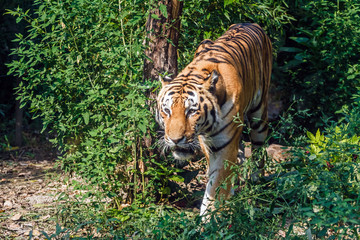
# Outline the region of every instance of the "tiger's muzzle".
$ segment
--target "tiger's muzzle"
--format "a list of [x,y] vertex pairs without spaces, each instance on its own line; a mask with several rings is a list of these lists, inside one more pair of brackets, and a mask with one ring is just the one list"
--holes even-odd
[[200,148],[198,141],[196,141],[192,138],[193,139],[187,139],[185,136],[180,139],[171,139],[165,136],[166,142],[172,153],[175,159],[180,160],[188,160],[192,158],[196,155]]

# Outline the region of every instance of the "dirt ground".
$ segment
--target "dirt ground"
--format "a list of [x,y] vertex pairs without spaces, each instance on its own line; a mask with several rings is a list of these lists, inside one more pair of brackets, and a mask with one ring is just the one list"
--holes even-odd
[[[57,168],[55,163],[56,155],[53,151],[47,151],[31,148],[21,148],[14,151],[10,151],[0,154],[0,239],[29,239],[30,235],[35,239],[44,239],[42,231],[49,233],[54,232],[56,224],[57,208],[57,197],[59,193],[66,192],[71,195],[71,187],[64,183],[61,171]],[[281,145],[271,145],[268,149],[268,153],[277,161],[282,161],[286,156]],[[247,147],[246,152],[247,157],[251,154]]]
[[55,227],[53,216],[56,216],[56,196],[59,191],[68,187],[63,185],[55,167],[55,154],[51,151],[45,153],[39,149],[21,148],[14,151],[8,151],[0,155],[0,239],[29,239],[30,234],[37,240],[40,236],[42,231],[51,232]]

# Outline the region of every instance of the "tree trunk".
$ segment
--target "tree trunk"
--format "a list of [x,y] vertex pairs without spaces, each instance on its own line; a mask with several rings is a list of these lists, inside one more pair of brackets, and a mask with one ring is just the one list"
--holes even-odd
[[[180,24],[180,16],[182,12],[183,2],[176,0],[159,0],[157,7],[150,12],[146,25],[146,29],[147,35],[145,44],[149,47],[144,51],[147,57],[144,61],[144,80],[158,81],[159,75],[166,73],[174,78],[177,74],[177,48],[179,36]],[[150,159],[156,153],[160,152],[152,148],[154,141],[150,133],[143,138],[146,151],[143,152],[144,157]],[[148,100],[147,104],[154,115],[155,113],[154,103],[156,98],[156,93],[150,88],[147,93]],[[138,165],[139,169],[142,174],[146,171],[144,162],[140,160]],[[142,182],[146,182],[149,180],[144,178],[144,174]]]
[[[149,15],[146,26],[148,47],[145,52],[147,57],[144,62],[144,79],[149,79],[153,81],[157,81],[160,73],[161,74],[167,73],[173,77],[177,75],[177,48],[179,36],[180,22],[180,16],[182,11],[183,3],[177,0],[160,0],[158,8],[152,10]],[[150,91],[148,96],[154,99],[155,94]],[[164,11],[165,5],[166,7],[166,11]],[[159,17],[154,18],[155,15]]]
[[[180,22],[180,16],[182,12],[183,2],[176,0],[162,0],[158,2],[158,7],[152,10],[149,15],[146,25],[147,39],[146,39],[148,47],[145,52],[147,57],[144,62],[144,80],[158,81],[159,75],[166,73],[174,77],[176,76],[178,71],[177,66],[177,47],[179,38]],[[153,103],[156,98],[156,93],[151,89],[146,93],[150,100],[148,103],[151,112],[155,114]],[[152,138],[145,138],[145,145],[148,149],[152,144]]]

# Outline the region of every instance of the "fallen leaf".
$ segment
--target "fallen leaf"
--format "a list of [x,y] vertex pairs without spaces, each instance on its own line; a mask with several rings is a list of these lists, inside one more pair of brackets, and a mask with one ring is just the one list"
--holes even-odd
[[6,209],[10,209],[14,206],[13,205],[11,201],[5,201],[3,206],[5,210]]
[[31,171],[27,171],[29,172],[23,172],[18,174],[18,177],[23,177],[31,175]]
[[8,229],[13,231],[17,231],[21,230],[21,229],[20,225],[13,223],[11,223],[8,227]]
[[39,219],[43,221],[48,219],[52,216],[49,215],[45,215],[47,216],[43,216]]
[[31,231],[27,231],[23,234],[26,236],[29,236],[31,232],[32,237],[33,236],[40,236],[40,232],[37,230],[29,230]]
[[10,218],[12,221],[17,221],[21,219],[22,217],[22,215],[20,214],[16,214]]
[[30,223],[25,223],[23,224],[24,226],[33,228],[34,224],[35,223],[28,222]]
[[40,232],[37,230],[33,230],[32,234],[34,235],[32,236],[40,236]]

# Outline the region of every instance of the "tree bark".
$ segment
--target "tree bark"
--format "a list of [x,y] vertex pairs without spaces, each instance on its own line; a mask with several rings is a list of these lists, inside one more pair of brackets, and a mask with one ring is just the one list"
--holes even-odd
[[[144,79],[149,79],[153,81],[157,81],[160,73],[161,74],[167,73],[173,77],[177,76],[177,47],[179,38],[180,20],[180,16],[182,12],[183,2],[176,0],[161,0],[158,4],[158,8],[152,10],[149,15],[146,26],[148,47],[145,52],[147,57],[144,62]],[[166,16],[163,15],[164,11],[161,11],[161,5],[166,6]],[[149,98],[154,99],[154,94],[150,93]],[[154,18],[155,15],[159,17]]]

